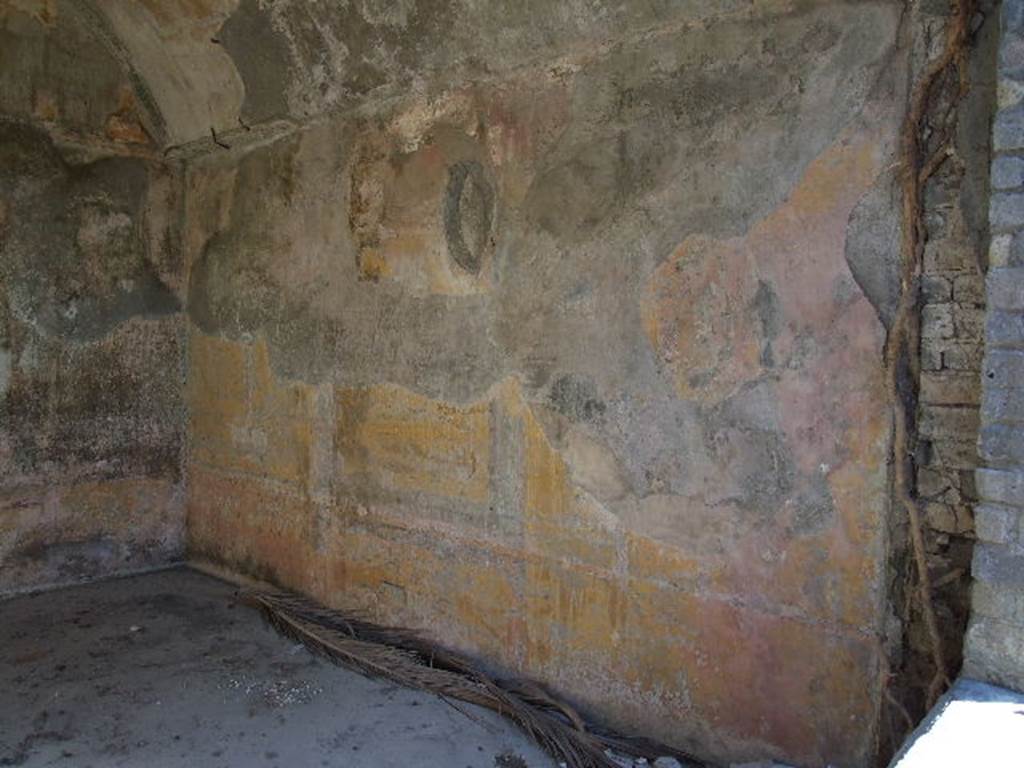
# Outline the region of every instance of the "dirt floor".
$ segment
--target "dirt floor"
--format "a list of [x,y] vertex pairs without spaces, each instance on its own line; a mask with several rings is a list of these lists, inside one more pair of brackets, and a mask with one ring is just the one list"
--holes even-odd
[[254,610],[232,604],[233,586],[184,568],[13,598],[0,603],[0,766],[167,766],[399,768],[500,768],[549,767],[555,764],[513,726],[490,713],[459,703],[458,709],[437,697],[368,678],[325,664],[264,626]]

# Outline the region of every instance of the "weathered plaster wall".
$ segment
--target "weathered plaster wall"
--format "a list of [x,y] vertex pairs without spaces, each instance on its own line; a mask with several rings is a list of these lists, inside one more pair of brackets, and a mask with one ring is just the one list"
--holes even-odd
[[66,140],[85,141],[122,153],[151,143],[160,119],[146,98],[138,77],[104,40],[102,22],[88,11],[89,5],[68,0],[1,0],[0,5],[0,110],[6,117],[32,121],[46,126],[49,132]]
[[[916,707],[915,683],[930,675],[927,639],[910,593],[904,527],[886,510],[888,418],[880,347],[896,306],[899,227],[894,145],[909,73],[918,72],[941,36],[945,3],[834,2],[679,3],[259,2],[244,0],[0,0],[0,590],[162,563],[181,554],[183,381],[187,377],[192,554],[428,629],[441,639],[543,679],[618,722],[722,758],[779,755],[799,762],[861,763],[890,737],[874,729]],[[981,29],[953,156],[928,185],[916,466],[937,608],[951,670],[958,666],[972,544],[984,226],[991,24]],[[991,567],[1007,565],[987,539],[976,557],[975,649],[994,647]],[[983,458],[999,463],[1010,425],[999,412],[983,436]],[[992,538],[995,517],[1004,507],[983,504],[978,534]],[[894,685],[881,695],[881,649]],[[194,158],[184,179],[175,158]],[[876,707],[900,698],[890,718]]]
[[181,311],[180,174],[144,154],[151,140],[132,112],[131,79],[110,53],[79,27],[68,3],[0,3],[0,591],[29,588],[157,565],[182,556],[185,500],[182,487],[184,322]]
[[673,24],[681,30],[698,28],[733,13],[746,13],[749,4],[740,0],[657,0],[646,2],[520,0],[514,3],[480,3],[475,0],[353,0],[349,2],[311,3],[306,0],[141,0],[129,4],[115,0],[79,0],[118,41],[160,115],[159,139],[173,145],[211,140],[210,128],[223,135],[263,122],[300,123],[308,118],[357,107],[369,101],[412,92],[425,97],[456,84],[500,77],[523,65],[551,62],[569,52],[585,54],[611,44],[624,34],[644,35]]
[[803,764],[865,765],[873,752],[885,607],[889,426],[881,348],[896,296],[892,212],[874,204],[889,195],[905,89],[906,54],[899,51],[899,3],[755,5],[712,22],[659,25],[602,45],[569,46],[563,58],[439,92],[368,103],[348,118],[325,119],[257,148],[224,150],[191,164],[186,185],[186,251],[189,264],[189,546],[194,556],[310,592],[326,602],[367,608],[379,619],[424,627],[441,640],[542,679],[613,721],[723,759],[776,755]]

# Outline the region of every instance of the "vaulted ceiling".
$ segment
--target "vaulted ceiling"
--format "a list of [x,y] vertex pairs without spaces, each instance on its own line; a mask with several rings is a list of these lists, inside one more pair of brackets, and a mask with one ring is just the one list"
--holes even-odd
[[[145,134],[146,142],[161,148],[210,139],[212,131],[222,135],[281,120],[301,121],[325,112],[358,108],[369,99],[387,98],[412,91],[427,92],[470,79],[490,78],[529,63],[545,62],[568,71],[622,39],[677,23],[682,26],[708,24],[725,15],[754,13],[760,5],[785,6],[774,0],[753,4],[745,0],[645,0],[639,3],[610,0],[567,0],[556,4],[534,0],[494,4],[473,0],[73,0],[0,0],[0,107],[5,112],[27,112],[41,119],[87,126],[98,118],[109,140],[133,140]],[[82,80],[91,80],[94,95],[84,100],[69,91]]]

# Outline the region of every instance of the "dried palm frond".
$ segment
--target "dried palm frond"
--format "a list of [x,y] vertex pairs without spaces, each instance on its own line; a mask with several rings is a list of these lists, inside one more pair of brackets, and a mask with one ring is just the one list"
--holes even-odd
[[652,759],[665,754],[697,766],[702,765],[689,755],[648,740],[626,737],[589,725],[572,706],[555,698],[533,681],[493,679],[467,658],[432,643],[414,630],[379,625],[345,612],[328,609],[294,594],[248,591],[240,594],[242,601],[258,609],[272,627],[326,659],[373,677],[385,678],[408,687],[421,689],[449,699],[458,699],[492,710],[512,720],[547,752],[570,768],[616,768],[618,764],[605,751],[610,749],[631,756]]

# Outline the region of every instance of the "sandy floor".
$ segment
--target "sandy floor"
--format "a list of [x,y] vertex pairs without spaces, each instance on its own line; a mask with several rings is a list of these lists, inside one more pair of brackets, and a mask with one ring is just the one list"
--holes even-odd
[[231,604],[232,587],[198,572],[179,569],[14,598],[0,604],[0,766],[185,766],[266,767],[341,766],[348,768],[520,768],[554,764],[512,725],[489,713],[459,704],[472,718],[434,696],[369,679],[322,662],[265,627],[253,610]]

